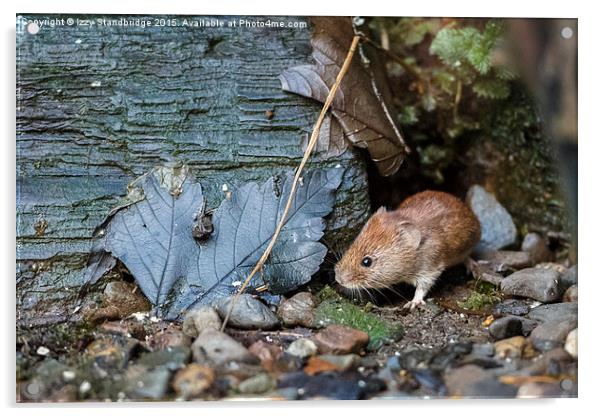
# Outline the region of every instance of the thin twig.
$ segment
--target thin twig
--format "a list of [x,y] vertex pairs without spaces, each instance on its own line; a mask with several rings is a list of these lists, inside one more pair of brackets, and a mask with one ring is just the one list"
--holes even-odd
[[347,72],[360,39],[359,35],[354,37],[344,62],[334,83],[329,92],[313,130],[312,134],[302,159],[296,171],[290,193],[284,210],[274,233],[266,249],[257,263],[240,287],[238,291],[230,304],[229,309],[221,328],[222,332],[226,326],[234,307],[240,296],[244,291],[250,282],[253,276],[262,268],[271,252],[282,229],[286,222],[287,216],[293,201],[301,174],[318,140],[320,128],[328,110],[332,103],[343,78]]

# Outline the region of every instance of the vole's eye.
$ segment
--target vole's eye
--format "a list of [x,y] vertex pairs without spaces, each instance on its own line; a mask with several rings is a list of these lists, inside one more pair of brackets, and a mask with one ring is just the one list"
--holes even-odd
[[372,258],[368,256],[367,256],[363,258],[361,262],[362,266],[366,267],[370,267],[372,264]]

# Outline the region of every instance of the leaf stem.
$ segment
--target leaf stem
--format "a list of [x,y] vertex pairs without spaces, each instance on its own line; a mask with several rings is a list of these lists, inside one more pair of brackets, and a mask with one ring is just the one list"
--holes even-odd
[[360,36],[354,36],[346,57],[333,85],[330,90],[312,132],[312,134],[302,159],[296,170],[290,193],[285,207],[279,222],[273,235],[266,249],[254,267],[241,286],[230,304],[228,312],[222,324],[221,331],[224,331],[235,305],[255,274],[261,270],[273,248],[280,233],[286,221],[286,218],[291,207],[297,188],[301,173],[307,162],[318,140],[320,128],[328,110],[332,103],[343,79],[348,70],[360,39]]

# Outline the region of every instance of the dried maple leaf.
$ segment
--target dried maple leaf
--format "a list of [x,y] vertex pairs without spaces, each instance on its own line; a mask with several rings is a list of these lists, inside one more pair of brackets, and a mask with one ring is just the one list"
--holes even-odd
[[[367,148],[382,175],[389,176],[397,171],[409,150],[403,139],[400,129],[396,125],[376,79],[366,69],[362,63],[360,55],[356,54],[350,68],[335,97],[331,110],[333,118],[321,134],[317,151],[326,152],[328,156],[340,155],[345,149],[341,143],[341,133],[354,145],[361,148]],[[279,77],[283,90],[324,102],[340,70],[354,35],[353,27],[349,18],[315,17],[311,19],[314,29],[311,41],[313,49],[312,56],[317,63],[313,65],[302,65],[287,69]]]

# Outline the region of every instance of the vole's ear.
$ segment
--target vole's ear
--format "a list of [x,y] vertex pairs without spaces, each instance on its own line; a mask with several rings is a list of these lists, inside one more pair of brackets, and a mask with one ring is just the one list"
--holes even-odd
[[415,225],[408,221],[402,221],[399,225],[399,231],[404,234],[406,239],[407,239],[408,243],[413,249],[417,249],[420,245],[422,241],[422,234],[420,230]]
[[383,214],[387,212],[387,210],[385,206],[381,206],[375,213],[376,214]]

